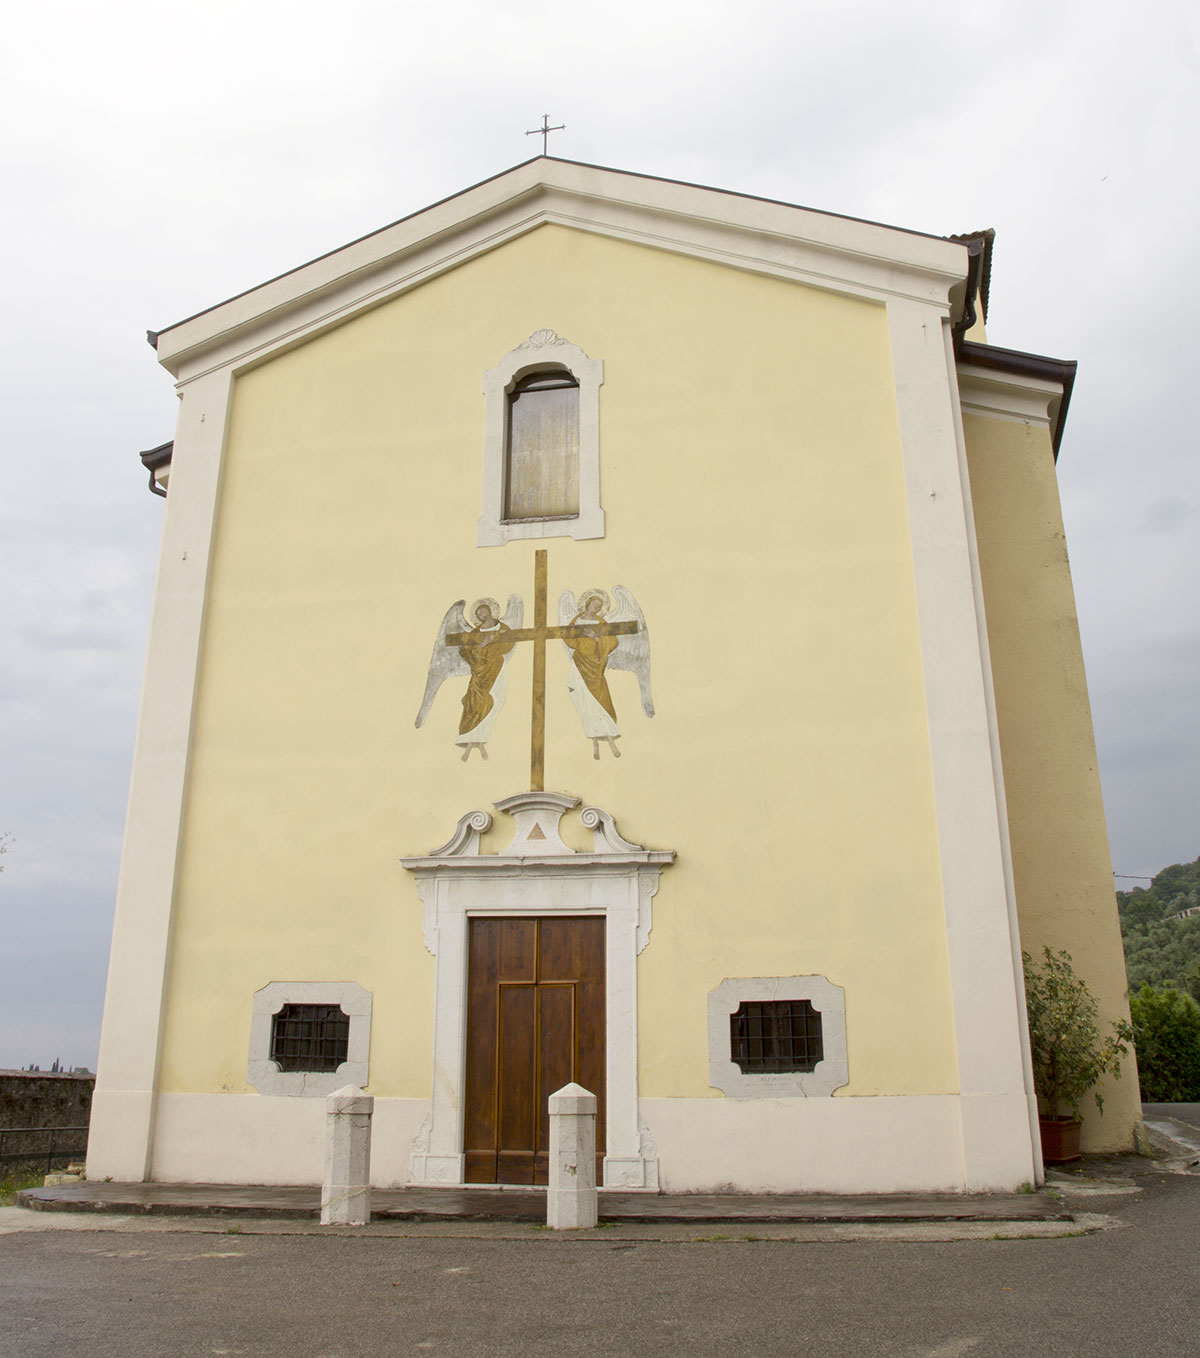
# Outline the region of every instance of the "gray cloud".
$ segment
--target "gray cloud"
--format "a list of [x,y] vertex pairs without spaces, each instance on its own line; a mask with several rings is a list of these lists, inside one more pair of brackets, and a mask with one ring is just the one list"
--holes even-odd
[[252,5],[212,0],[200,12],[129,0],[114,8],[67,0],[14,13],[0,60],[0,154],[10,209],[0,224],[7,267],[1,358],[9,395],[0,411],[0,577],[5,583],[5,646],[0,672],[0,828],[18,835],[0,878],[0,912],[10,964],[0,999],[0,1064],[93,1061],[161,511],[133,454],[173,436],[176,397],[142,336],[526,158],[540,145],[522,134],[546,111],[567,126],[550,148],[562,156],[711,184],[938,233],[991,225],[998,230],[989,336],[996,342],[1081,361],[1059,472],[1117,871],[1143,872],[1199,853],[1195,527],[1200,489],[1190,398],[1200,266],[1187,246],[1200,192],[1184,168],[1194,157],[1198,31],[1193,8],[1170,0],[1134,8],[1009,0],[986,5],[770,0],[740,11],[725,4],[617,0],[602,9],[531,0],[400,9],[382,0]]

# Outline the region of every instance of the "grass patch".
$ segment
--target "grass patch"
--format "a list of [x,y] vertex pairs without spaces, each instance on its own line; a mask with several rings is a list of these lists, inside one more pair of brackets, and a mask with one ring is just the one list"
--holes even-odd
[[41,1187],[44,1176],[40,1173],[30,1172],[8,1175],[0,1179],[0,1206],[11,1206],[15,1204],[17,1193],[25,1189]]

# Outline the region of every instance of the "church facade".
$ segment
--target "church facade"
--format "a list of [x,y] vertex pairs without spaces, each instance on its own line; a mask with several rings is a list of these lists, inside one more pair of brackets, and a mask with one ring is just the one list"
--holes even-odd
[[[375,1095],[372,1176],[376,1185],[545,1182],[545,1097],[574,1078],[599,1096],[602,1183],[631,1189],[837,1192],[1010,1189],[1042,1175],[1023,1000],[1021,949],[1067,948],[1109,1018],[1126,1014],[1125,980],[1087,697],[1054,470],[1074,365],[986,344],[991,234],[940,238],[749,197],[540,157],[153,336],[182,399],[174,442],[143,456],[166,510],[87,1161],[89,1177],[269,1184],[320,1181],[326,1093],[352,1082]],[[1139,1109],[1129,1073],[1085,1126],[1086,1148],[1128,1148]]]

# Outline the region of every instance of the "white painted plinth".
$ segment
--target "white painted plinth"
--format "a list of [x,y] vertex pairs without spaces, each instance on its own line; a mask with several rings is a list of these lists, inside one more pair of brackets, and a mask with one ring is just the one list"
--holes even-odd
[[550,1147],[549,1182],[547,1196],[547,1224],[550,1229],[594,1228],[598,1220],[598,1205],[595,1173],[596,1097],[576,1083],[571,1083],[549,1096]]
[[374,1098],[353,1085],[348,1085],[327,1096],[325,1162],[321,1210],[321,1224],[366,1225],[370,1219],[370,1170],[371,1126]]

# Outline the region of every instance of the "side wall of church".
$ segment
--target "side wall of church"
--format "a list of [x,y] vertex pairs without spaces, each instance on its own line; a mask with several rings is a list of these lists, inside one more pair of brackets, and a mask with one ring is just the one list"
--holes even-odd
[[[191,759],[160,1072],[157,1177],[180,1177],[205,1140],[210,1095],[252,1093],[246,1069],[252,995],[269,981],[355,981],[373,994],[369,1086],[400,1140],[419,1120],[431,1083],[434,960],[424,948],[416,886],[397,860],[442,842],[461,814],[528,787],[530,647],[519,646],[508,667],[509,691],[484,761],[455,749],[463,679],[445,684],[423,729],[414,728],[437,624],[453,600],[521,594],[530,620],[534,547],[548,547],[551,615],[562,589],[628,587],[649,620],[656,717],[642,715],[632,675],[612,676],[622,758],[594,754],[568,698],[565,648],[549,646],[546,785],[612,811],[628,838],[679,853],[663,877],[638,975],[641,1095],[652,1100],[720,1100],[707,1075],[706,995],[727,978],[818,974],[845,988],[849,1083],[833,1098],[955,1096],[958,1082],[920,647],[887,320],[882,306],[560,227],[544,226],[239,377],[223,470]],[[599,429],[605,538],[475,547],[483,442],[482,374],[533,332],[548,326],[605,364]],[[318,1100],[271,1100],[270,1123],[306,1141],[294,1162],[319,1166]],[[272,1169],[245,1111],[229,1113],[259,1181]]]
[[[1022,947],[1038,959],[1044,946],[1066,950],[1097,998],[1104,1022],[1128,1017],[1127,985],[1083,659],[1049,431],[1042,425],[968,415],[964,419],[974,513],[988,626]],[[1106,1110],[1101,1118],[1090,1097],[1084,1105],[1084,1149],[1099,1151],[1129,1150],[1140,1109],[1135,1063],[1131,1053],[1121,1079],[1101,1084]]]

